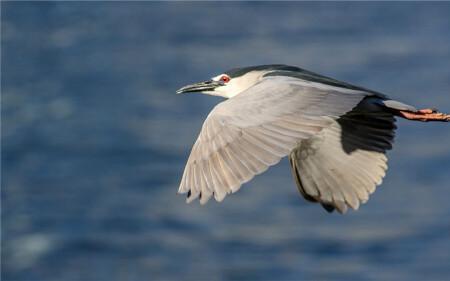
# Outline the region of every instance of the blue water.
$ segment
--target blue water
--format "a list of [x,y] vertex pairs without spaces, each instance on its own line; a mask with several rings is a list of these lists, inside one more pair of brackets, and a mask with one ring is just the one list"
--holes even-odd
[[2,280],[96,281],[107,280],[450,280],[450,125],[441,123],[419,123],[400,120],[395,147],[389,154],[390,168],[383,184],[357,212],[350,211],[347,215],[329,214],[318,206],[307,202],[298,195],[286,161],[257,177],[222,203],[211,202],[202,208],[196,203],[188,205],[176,193],[184,164],[204,118],[220,99],[201,95],[174,95],[175,90],[186,84],[203,80],[236,66],[276,63],[295,65],[373,89],[419,107],[436,107],[450,112],[450,3],[221,3],[67,2],[56,3],[2,2],[1,36],[2,182]]

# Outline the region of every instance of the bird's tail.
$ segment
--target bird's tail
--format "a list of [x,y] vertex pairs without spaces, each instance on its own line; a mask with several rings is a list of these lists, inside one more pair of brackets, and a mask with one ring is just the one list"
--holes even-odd
[[412,106],[393,100],[384,100],[378,99],[374,102],[384,107],[394,115],[408,120],[417,121],[428,122],[432,121],[449,122],[450,120],[450,114],[442,113],[436,109],[432,108],[419,109],[419,110]]

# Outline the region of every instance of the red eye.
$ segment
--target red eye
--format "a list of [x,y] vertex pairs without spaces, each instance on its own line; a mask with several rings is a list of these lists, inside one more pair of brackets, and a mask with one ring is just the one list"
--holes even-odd
[[222,82],[227,83],[230,81],[230,77],[225,75],[223,75],[220,79]]

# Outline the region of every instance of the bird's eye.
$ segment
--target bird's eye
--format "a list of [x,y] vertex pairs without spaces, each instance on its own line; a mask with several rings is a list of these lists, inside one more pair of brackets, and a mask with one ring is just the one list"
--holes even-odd
[[228,83],[230,81],[230,77],[225,75],[224,75],[220,78],[220,82],[221,81],[225,83]]

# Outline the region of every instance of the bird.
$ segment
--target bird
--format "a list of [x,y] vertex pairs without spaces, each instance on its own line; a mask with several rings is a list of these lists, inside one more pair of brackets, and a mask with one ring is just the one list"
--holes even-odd
[[198,198],[202,206],[212,197],[220,203],[228,194],[237,192],[242,185],[280,161],[283,157],[288,157],[294,181],[301,195],[308,201],[320,204],[328,212],[346,213],[349,208],[355,210],[368,201],[369,197],[382,182],[387,170],[387,159],[386,152],[392,148],[396,126],[396,117],[414,121],[450,121],[450,116],[431,108],[419,109],[399,101],[394,100],[381,93],[315,73],[298,67],[281,64],[272,64],[235,68],[224,72],[206,81],[181,87],[176,93],[199,93],[226,98],[214,107],[207,117],[189,155],[177,193],[188,195],[185,201],[189,203]]

